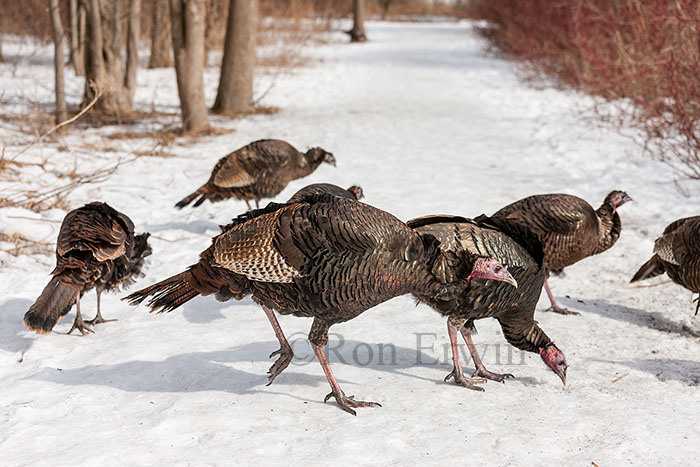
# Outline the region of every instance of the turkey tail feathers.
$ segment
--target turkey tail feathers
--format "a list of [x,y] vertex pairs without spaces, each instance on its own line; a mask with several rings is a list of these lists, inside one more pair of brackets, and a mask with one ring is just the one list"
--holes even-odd
[[201,188],[176,203],[175,206],[176,208],[181,209],[188,205],[199,196],[202,195],[200,199],[195,202],[194,207],[201,205],[205,199],[205,197],[202,188]]
[[172,311],[200,294],[190,285],[191,271],[185,271],[148,287],[135,292],[121,299],[126,300],[133,306],[141,303],[148,297],[152,296],[147,306],[151,308],[151,312],[155,311],[159,313]]
[[655,254],[654,256],[643,265],[640,268],[633,277],[630,282],[634,282],[651,278],[662,274],[665,272],[665,268],[663,262],[659,256]]
[[42,334],[49,333],[58,321],[69,312],[72,306],[79,297],[80,292],[80,288],[62,284],[59,276],[54,276],[44,289],[39,297],[26,313],[23,320],[26,327],[30,330]]

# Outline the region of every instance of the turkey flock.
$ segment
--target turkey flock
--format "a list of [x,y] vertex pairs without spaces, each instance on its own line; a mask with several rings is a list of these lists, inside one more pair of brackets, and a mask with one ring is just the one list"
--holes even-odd
[[[324,350],[331,325],[351,320],[372,307],[397,296],[408,294],[446,317],[454,368],[444,379],[479,392],[486,380],[502,382],[514,375],[494,373],[484,366],[472,340],[477,319],[496,318],[507,342],[518,349],[539,354],[544,363],[566,384],[567,364],[564,354],[533,318],[543,286],[551,301],[552,312],[577,315],[557,304],[547,282],[548,277],[585,258],[601,253],[612,247],[622,231],[618,208],[633,199],[622,191],[611,191],[597,210],[580,198],[565,194],[533,195],[504,207],[492,215],[469,218],[452,215],[429,215],[404,222],[387,212],[361,202],[364,193],[358,185],[345,189],[326,183],[305,186],[285,202],[259,207],[260,199],[275,197],[292,181],[309,175],[324,162],[336,166],[334,155],[318,147],[303,153],[281,140],[259,140],[241,148],[218,160],[207,182],[175,205],[179,209],[232,198],[244,200],[250,209],[223,226],[197,261],[181,272],[122,298],[134,306],[146,300],[151,312],[170,312],[199,295],[213,295],[220,301],[250,297],[262,308],[281,347],[270,355],[278,357],[269,370],[268,384],[272,383],[293,360],[293,353],[275,313],[313,318],[308,338],[331,388],[329,394],[343,410],[354,415],[356,408],[378,406],[377,402],[362,401],[344,393],[329,364]],[[106,322],[100,311],[100,293],[125,288],[142,275],[145,258],[152,253],[147,233],[135,234],[131,219],[103,202],[93,202],[67,213],[60,228],[56,249],[56,264],[49,282],[23,318],[28,329],[46,334],[76,305],[76,318],[69,332],[91,333],[94,325]],[[656,241],[652,256],[632,278],[632,282],[667,273],[673,282],[700,294],[700,215],[673,221]],[[93,320],[82,320],[79,298],[94,287],[97,294],[97,314]],[[460,333],[477,368],[471,376],[465,376],[459,353]]]

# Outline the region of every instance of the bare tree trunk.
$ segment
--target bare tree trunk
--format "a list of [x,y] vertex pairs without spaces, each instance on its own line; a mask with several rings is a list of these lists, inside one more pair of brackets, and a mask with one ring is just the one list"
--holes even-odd
[[0,34],[0,62],[4,61],[4,59],[2,53],[2,34]]
[[248,112],[253,108],[253,82],[256,57],[255,51],[258,15],[258,0],[230,0],[226,38],[217,97],[212,110],[217,113],[230,115]]
[[216,35],[215,30],[216,22],[216,18],[221,12],[216,11],[215,0],[205,0],[205,6],[206,10],[205,17],[205,40],[204,42],[205,46],[203,58],[203,65],[206,69],[208,62],[209,51],[213,49]]
[[[69,60],[75,71],[76,75],[81,76],[85,76],[85,60],[83,55],[84,51],[84,36],[81,36],[80,20],[80,16],[84,14],[84,9],[78,7],[78,0],[69,0],[69,16],[70,38],[70,56]],[[84,23],[83,25],[83,35],[84,33]]]
[[140,33],[141,0],[129,0],[129,12],[127,44],[127,50],[126,73],[124,84],[128,96],[129,106],[133,105],[133,99],[137,83],[138,57],[138,53]]
[[127,62],[125,73],[122,57],[122,20],[124,16],[122,0],[84,0],[88,12],[87,21],[88,38],[87,43],[85,102],[92,100],[95,92],[89,84],[93,81],[97,88],[104,91],[102,98],[95,104],[95,110],[105,114],[122,117],[131,113],[134,92],[136,84],[136,72],[138,65],[137,53],[140,23],[141,0],[130,0],[129,11]]
[[153,7],[151,55],[149,61],[148,68],[152,68],[171,67],[173,63],[170,55],[171,47],[171,36],[168,0],[156,0],[156,4]]
[[345,32],[351,36],[351,42],[362,42],[367,41],[364,25],[364,0],[353,0],[353,21],[354,19],[353,28],[349,31]]
[[55,81],[56,108],[55,113],[56,125],[67,120],[67,110],[65,96],[64,73],[63,39],[64,33],[63,26],[61,20],[59,6],[59,0],[49,0],[50,17],[52,26],[55,52],[54,55]]
[[380,3],[382,7],[382,14],[381,18],[382,20],[386,20],[388,13],[390,7],[392,3],[392,0],[381,0]]
[[203,79],[203,64],[205,29],[205,0],[170,0],[170,8],[173,48],[176,74],[182,114],[183,130],[190,132],[200,131],[208,127],[208,116],[204,98]]

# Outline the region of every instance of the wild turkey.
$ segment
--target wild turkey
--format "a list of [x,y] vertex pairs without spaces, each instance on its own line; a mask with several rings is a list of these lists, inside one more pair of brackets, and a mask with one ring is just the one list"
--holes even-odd
[[345,190],[335,185],[326,183],[310,184],[296,192],[286,203],[290,203],[297,202],[314,195],[327,194],[343,198],[346,198],[358,201],[364,197],[363,191],[360,186],[354,185]]
[[197,199],[192,207],[200,206],[205,200],[216,202],[233,197],[245,200],[249,210],[251,207],[249,201],[254,199],[258,208],[260,199],[274,197],[282,191],[290,181],[304,177],[314,172],[321,163],[326,162],[335,167],[336,161],[332,154],[318,147],[313,148],[304,153],[298,151],[288,143],[280,140],[259,140],[241,148],[220,159],[215,166],[207,183],[175,205],[181,209]]
[[[222,233],[213,239],[211,246],[200,255],[200,261],[181,273],[126,297],[132,305],[140,303],[147,297],[152,296],[148,304],[152,311],[169,312],[198,295],[216,294],[217,300],[240,299],[248,295],[261,305],[282,347],[272,355],[280,355],[269,371],[269,384],[291,363],[293,353],[273,313],[273,309],[283,314],[314,318],[308,337],[331,387],[331,392],[324,400],[334,397],[343,410],[355,415],[353,408],[379,405],[345,396],[330,368],[323,349],[328,341],[328,330],[331,325],[352,319],[368,309],[393,297],[411,292],[449,298],[456,285],[439,283],[425,264],[441,254],[432,236],[418,234],[390,214],[370,206],[348,199],[324,194],[311,196],[296,203],[282,204],[271,203],[265,208],[248,212],[222,228]],[[477,274],[496,279],[500,277],[489,269],[496,262],[491,258],[476,258],[469,256],[463,269],[467,272],[473,268]]]
[[[134,235],[134,227],[131,220],[105,203],[93,202],[68,213],[64,219],[59,232],[56,251],[57,265],[51,273],[53,277],[24,317],[24,323],[29,329],[38,333],[49,333],[58,321],[68,313],[75,302],[77,315],[68,334],[77,329],[84,335],[93,331],[88,326],[110,321],[102,318],[100,307],[100,296],[102,292],[130,285],[141,272],[145,257],[152,253],[147,241],[149,233]],[[97,312],[95,319],[83,321],[80,310],[80,297],[92,288],[97,290]]]
[[[666,273],[676,283],[695,293],[700,293],[700,215],[677,220],[666,227],[662,236],[655,241],[654,254],[637,272],[631,280],[633,282],[650,278]],[[698,302],[695,313],[696,316],[700,307],[700,296],[696,301]]]
[[[538,325],[533,316],[545,278],[542,245],[536,235],[516,220],[480,217],[473,220],[455,216],[428,216],[409,221],[407,224],[420,234],[429,234],[437,238],[444,253],[465,250],[470,254],[490,256],[500,262],[512,275],[513,280],[500,284],[493,284],[489,281],[477,280],[470,281],[454,301],[447,301],[427,295],[415,295],[418,300],[426,303],[448,318],[447,323],[452,349],[454,366],[453,370],[444,380],[454,378],[456,383],[471,389],[484,391],[478,384],[485,382],[484,378],[502,382],[513,375],[492,373],[485,368],[471,339],[474,320],[490,317],[498,320],[507,341],[520,350],[539,353],[544,362],[565,382],[567,365],[563,354]],[[465,377],[459,362],[458,331],[462,334],[474,362],[476,369],[471,378]],[[432,271],[441,281],[453,281],[451,274],[462,275],[460,269],[446,268],[437,271],[434,267]]]
[[[562,269],[590,256],[601,253],[613,246],[621,233],[621,222],[616,208],[633,199],[624,192],[615,190],[608,194],[600,207],[596,211],[584,200],[575,196],[564,194],[547,194],[531,196],[515,202],[496,212],[493,217],[519,218],[534,232],[538,235],[543,244],[545,257],[544,263],[548,276],[550,272],[560,273]],[[563,314],[580,314],[558,306],[545,278],[544,286],[551,303],[550,310]]]

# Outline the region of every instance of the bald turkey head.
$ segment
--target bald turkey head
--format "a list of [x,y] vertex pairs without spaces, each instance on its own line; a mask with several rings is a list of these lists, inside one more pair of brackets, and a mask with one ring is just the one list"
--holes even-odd
[[568,367],[563,352],[552,343],[545,348],[540,348],[539,352],[542,359],[553,372],[561,379],[563,384],[566,385],[566,371]]
[[627,193],[618,190],[614,190],[607,195],[603,203],[612,206],[612,211],[614,215],[617,208],[625,203],[633,200]]
[[328,152],[323,149],[319,147],[315,147],[308,150],[305,154],[305,156],[308,162],[313,165],[315,164],[319,164],[324,162],[336,167],[336,160],[332,153]]
[[467,276],[466,281],[474,277],[507,282],[517,288],[517,282],[504,266],[494,258],[479,256],[475,261],[471,273]]
[[360,199],[364,198],[364,196],[363,191],[361,187],[356,185],[354,185],[350,187],[346,190],[353,194],[354,198],[359,201]]

